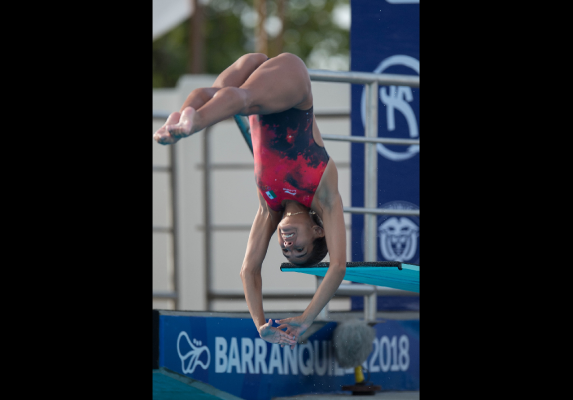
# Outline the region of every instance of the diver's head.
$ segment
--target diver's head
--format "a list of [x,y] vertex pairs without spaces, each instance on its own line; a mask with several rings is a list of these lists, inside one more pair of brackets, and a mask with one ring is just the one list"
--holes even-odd
[[285,212],[277,228],[277,234],[280,247],[283,254],[287,259],[291,263],[302,266],[310,266],[318,263],[323,260],[328,252],[323,225],[318,215],[314,211],[306,212],[293,213],[289,216]]

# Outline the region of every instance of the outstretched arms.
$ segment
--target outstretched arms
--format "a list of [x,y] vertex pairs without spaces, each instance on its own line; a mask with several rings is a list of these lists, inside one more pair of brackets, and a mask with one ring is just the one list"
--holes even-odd
[[339,194],[333,201],[332,208],[324,209],[322,218],[324,225],[326,240],[330,255],[330,264],[326,274],[322,282],[318,288],[310,303],[301,316],[274,321],[281,325],[277,328],[282,330],[286,328],[286,332],[289,336],[293,336],[297,339],[309,328],[313,321],[334,295],[345,275],[346,269],[346,232],[343,215],[342,206],[342,201]]
[[321,218],[323,222],[326,240],[330,257],[330,265],[323,280],[303,314],[299,316],[275,321],[280,324],[279,329],[286,329],[286,333],[297,338],[308,329],[316,317],[334,295],[345,275],[346,269],[346,231],[343,214],[343,203],[337,187],[338,177],[336,167],[331,158],[325,174],[324,179],[316,193],[315,197],[317,209],[321,209]]

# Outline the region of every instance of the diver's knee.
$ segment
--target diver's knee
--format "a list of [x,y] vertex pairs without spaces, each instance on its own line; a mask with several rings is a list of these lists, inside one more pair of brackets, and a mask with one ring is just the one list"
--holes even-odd
[[252,97],[249,90],[240,88],[232,87],[225,87],[219,90],[218,90],[214,97],[222,96],[231,98],[233,102],[235,102],[240,105],[241,109],[239,113],[243,113],[247,111],[250,107],[252,102],[251,99]]
[[188,98],[197,98],[204,102],[208,101],[215,95],[218,90],[218,88],[214,88],[210,87],[212,88],[199,88],[195,89],[189,94]]
[[242,66],[247,66],[251,69],[253,69],[253,70],[257,68],[266,61],[267,61],[268,57],[266,54],[260,53],[249,53],[244,55],[239,59]]
[[298,63],[302,63],[304,66],[304,61],[298,56],[294,54],[286,52],[285,52],[278,55],[277,58],[280,57],[284,61]]
[[262,53],[249,53],[248,55],[251,60],[256,63],[262,63],[269,59],[269,58],[266,54]]

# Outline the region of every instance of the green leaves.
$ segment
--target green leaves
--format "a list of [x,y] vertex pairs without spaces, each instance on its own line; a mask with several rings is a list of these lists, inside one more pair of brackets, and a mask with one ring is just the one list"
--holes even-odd
[[[340,12],[348,14],[349,0],[285,0],[285,17],[283,31],[282,50],[279,42],[280,36],[269,38],[267,54],[272,58],[282,52],[294,53],[306,62],[308,68],[349,70],[349,31],[345,25],[340,23]],[[244,54],[255,51],[255,29],[242,23],[253,18],[253,0],[210,0],[204,7],[204,26],[205,74],[218,74]],[[175,87],[180,76],[188,72],[190,52],[190,26],[188,19],[164,35],[153,42],[153,88]],[[277,0],[267,0],[267,20],[278,17]]]

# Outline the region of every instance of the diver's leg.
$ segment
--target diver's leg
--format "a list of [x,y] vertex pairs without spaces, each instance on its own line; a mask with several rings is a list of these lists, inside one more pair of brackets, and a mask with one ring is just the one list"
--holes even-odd
[[195,110],[197,110],[211,100],[220,89],[227,87],[238,87],[242,85],[253,72],[268,59],[266,55],[261,53],[250,53],[241,57],[219,75],[211,88],[201,88],[193,90],[182,105],[179,113],[180,119],[173,119],[154,134],[154,139],[162,144],[172,144],[182,138],[190,135],[200,129],[195,130],[191,132],[192,121]]
[[[157,132],[154,138],[159,144],[173,144],[182,138],[187,137],[205,128],[230,117],[236,114],[240,114],[247,109],[247,91],[233,87],[224,87],[216,92],[211,100],[198,110],[191,107],[187,107],[181,112],[179,121],[174,124],[165,126],[165,131],[161,133]],[[202,111],[207,108],[207,112]]]
[[219,89],[226,87],[240,87],[256,69],[268,59],[267,55],[260,53],[251,53],[242,56],[220,74],[218,76],[211,88],[202,88],[193,90],[180,108],[181,113],[186,107],[191,107],[197,110],[212,98]]
[[268,58],[265,54],[259,53],[250,53],[241,57],[219,75],[212,86],[216,88],[231,87],[239,87],[249,78],[251,74],[263,64]]
[[186,119],[181,132],[168,129],[177,136],[183,134],[191,134],[236,114],[246,115],[275,113],[292,108],[307,109],[312,106],[312,95],[309,75],[304,62],[296,56],[288,53],[284,53],[263,64],[252,73],[241,87],[225,87],[217,91],[213,98],[202,107],[197,110],[187,108],[182,112],[181,120]]
[[288,53],[284,53],[268,61],[255,71],[251,75],[240,88],[248,92],[249,101],[248,108],[245,112],[246,115],[255,114],[267,114],[280,112],[292,108],[307,110],[312,107],[313,103],[310,78],[304,62],[298,56]]

